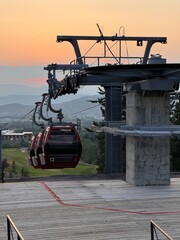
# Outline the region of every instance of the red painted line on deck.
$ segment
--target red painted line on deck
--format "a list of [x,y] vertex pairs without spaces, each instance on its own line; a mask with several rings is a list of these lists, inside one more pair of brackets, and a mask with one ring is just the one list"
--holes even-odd
[[45,182],[40,182],[43,187],[48,191],[59,204],[65,206],[76,207],[88,209],[93,209],[109,211],[116,212],[126,213],[133,214],[151,215],[168,214],[179,214],[180,212],[180,210],[172,211],[158,211],[150,212],[138,211],[124,210],[111,208],[101,207],[91,206],[89,205],[73,204],[64,203],[55,193]]
[[41,186],[42,184],[48,192],[53,196],[56,201],[62,205],[65,205],[61,199],[52,191],[52,189],[47,186],[48,185],[43,182],[41,182]]

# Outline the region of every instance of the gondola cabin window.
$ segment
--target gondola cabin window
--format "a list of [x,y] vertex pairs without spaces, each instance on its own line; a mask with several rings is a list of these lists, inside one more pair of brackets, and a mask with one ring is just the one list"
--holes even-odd
[[76,142],[76,137],[74,133],[71,129],[62,129],[64,130],[59,129],[54,131],[51,131],[48,142],[51,143],[56,142],[58,141],[59,143],[66,144],[74,144],[72,143]]

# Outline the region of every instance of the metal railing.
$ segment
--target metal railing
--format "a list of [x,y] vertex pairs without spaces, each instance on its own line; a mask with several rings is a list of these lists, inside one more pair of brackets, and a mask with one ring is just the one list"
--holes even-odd
[[7,217],[7,230],[8,240],[13,240],[15,239],[14,235],[15,235],[17,240],[24,240],[24,239],[19,231],[12,220],[8,214]]
[[[166,238],[164,239],[173,240],[173,238],[172,238],[163,230],[154,222],[151,219],[150,224],[151,240],[158,240],[162,239],[162,235]],[[23,236],[21,234],[10,217],[11,216],[7,215],[7,230],[8,240],[13,240],[15,239],[14,235],[16,235],[16,239],[19,240],[24,240]],[[161,238],[158,237],[158,232],[161,233]]]
[[166,233],[155,223],[151,220],[150,224],[151,236],[151,240],[154,240],[163,239],[158,237],[158,232],[162,233],[161,234],[162,237],[162,235],[166,238],[164,239],[173,240],[173,238],[172,238]]
[[143,60],[143,57],[139,56],[127,57],[122,57],[116,56],[118,57],[112,56],[83,56],[79,58],[71,61],[70,64],[80,65],[78,63],[79,59],[81,59],[84,65],[84,66],[89,65],[89,67],[96,66],[100,66],[105,64],[105,62],[107,66],[108,64],[107,59],[109,62],[109,64],[123,64],[122,60],[124,60],[129,64],[130,59],[132,63],[135,64],[142,64]]

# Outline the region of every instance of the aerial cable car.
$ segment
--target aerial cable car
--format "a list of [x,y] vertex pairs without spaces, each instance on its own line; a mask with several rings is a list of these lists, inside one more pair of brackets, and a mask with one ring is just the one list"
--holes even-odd
[[[35,156],[39,165],[34,168],[53,169],[73,168],[76,167],[80,159],[82,151],[82,146],[81,142],[80,137],[75,127],[75,124],[62,122],[63,116],[62,109],[56,110],[52,107],[51,102],[50,96],[47,94],[43,94],[43,99],[40,106],[40,117],[44,120],[49,122],[49,123],[45,130],[42,131],[37,135],[34,147]],[[48,108],[53,112],[59,114],[57,115],[59,122],[52,122],[52,118],[45,118],[43,114],[42,109],[44,102],[48,96]]]
[[51,103],[51,99],[49,96],[48,101],[48,106],[51,111],[58,114],[57,116],[59,121],[55,123],[51,122],[44,132],[44,136],[42,145],[43,153],[46,162],[49,167],[53,169],[60,168],[72,168],[76,167],[80,159],[82,148],[81,141],[78,133],[75,127],[75,124],[63,122],[62,121],[63,118],[62,109],[56,110],[52,107]]
[[[34,145],[34,152],[35,156],[34,157],[37,163],[38,164],[34,167],[37,168],[41,168],[43,169],[47,167],[46,164],[46,163],[42,154],[43,154],[42,149],[42,145],[43,139],[45,128],[43,123],[37,123],[35,116],[37,109],[35,109],[34,114],[33,120],[35,124],[41,127],[41,129],[39,133],[37,134]],[[46,118],[43,114],[43,107],[44,103],[46,100],[47,94],[43,94],[42,97],[43,95],[42,101],[37,103],[38,107],[38,112],[41,119],[45,121],[52,121],[52,119],[50,118]]]
[[44,133],[43,143],[42,147],[45,160],[48,166],[53,169],[60,168],[75,168],[78,163],[79,162],[82,150],[82,147],[79,135],[75,127],[75,125],[71,124],[54,123],[47,127]]
[[[29,151],[29,161],[30,165],[31,165],[35,168],[40,168],[40,162],[37,155],[37,142],[39,138],[39,136],[38,135],[34,135],[34,137],[33,135],[30,142]],[[35,106],[36,104],[33,116],[33,121],[36,125],[41,127],[42,130],[44,127],[45,126],[41,123],[38,123],[36,120],[36,116],[37,110],[38,110],[41,103],[42,102],[37,102],[36,101]]]
[[[37,159],[38,164],[38,168],[42,168],[44,169],[48,167],[46,163],[43,155],[42,146],[44,134],[45,129],[44,124],[39,124],[41,128],[41,130],[36,137],[34,149],[36,159]],[[43,114],[43,106],[46,100],[47,94],[45,93],[41,96],[43,97],[41,102],[40,103],[39,111],[39,115],[42,120],[51,122],[52,120],[52,118],[46,118]]]
[[33,166],[33,167],[37,167],[38,165],[37,158],[36,160],[35,153],[35,149],[33,148],[35,148],[36,134],[34,137],[33,135],[30,142],[29,151],[29,159],[28,157],[29,161],[29,164]]

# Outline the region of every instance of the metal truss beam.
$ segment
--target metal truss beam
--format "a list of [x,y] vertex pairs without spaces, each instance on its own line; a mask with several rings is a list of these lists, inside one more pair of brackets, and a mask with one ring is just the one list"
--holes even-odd
[[102,36],[104,35],[98,36],[70,36],[58,35],[57,38],[57,42],[61,42],[66,41],[72,44],[73,47],[76,55],[77,63],[79,64],[83,64],[83,62],[80,50],[78,43],[78,40],[85,40],[89,41],[92,40],[98,42],[100,42],[105,41],[103,42],[110,41],[120,41],[118,42],[125,41],[135,41],[137,44],[137,46],[143,46],[143,41],[147,42],[146,47],[143,58],[143,64],[146,64],[147,62],[150,51],[153,44],[158,43],[163,43],[163,44],[167,43],[167,38],[165,37],[134,37],[122,36],[118,36],[117,34],[113,36]]

